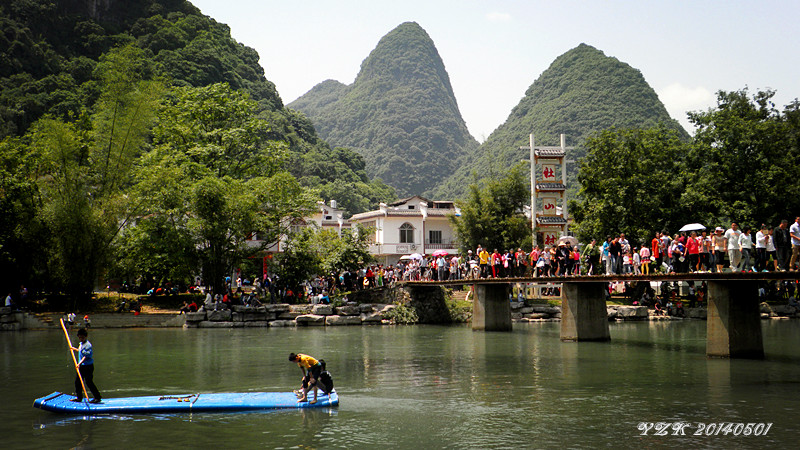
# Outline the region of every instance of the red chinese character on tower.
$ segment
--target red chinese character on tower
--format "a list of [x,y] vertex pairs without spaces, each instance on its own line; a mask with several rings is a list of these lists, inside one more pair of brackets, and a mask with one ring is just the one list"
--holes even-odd
[[551,245],[555,244],[556,240],[555,239],[555,235],[551,234],[546,234],[545,237],[545,245]]
[[550,167],[545,167],[543,170],[543,175],[544,179],[551,179],[555,177],[555,174],[552,168]]
[[555,204],[551,203],[545,203],[543,207],[545,211],[546,210],[550,210],[555,208]]

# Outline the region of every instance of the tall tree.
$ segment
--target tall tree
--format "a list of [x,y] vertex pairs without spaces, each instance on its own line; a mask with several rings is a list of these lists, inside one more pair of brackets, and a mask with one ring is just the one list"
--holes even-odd
[[370,231],[357,225],[353,230],[345,232],[341,235],[332,230],[319,230],[312,227],[306,227],[290,236],[282,253],[278,255],[274,271],[277,276],[277,284],[283,288],[289,288],[296,292],[301,292],[301,284],[313,275],[337,275],[345,271],[353,272],[374,261],[368,250]]
[[578,174],[580,185],[579,200],[570,202],[570,211],[576,222],[573,228],[582,240],[587,241],[594,237],[601,241],[605,236],[625,232],[636,242],[642,242],[656,230],[676,230],[693,216],[686,216],[680,199],[684,189],[685,166],[683,160],[686,145],[682,142],[679,133],[663,126],[648,129],[609,129],[596,134],[586,140],[587,156],[581,161]]
[[[145,208],[140,213],[142,217],[159,216],[174,229],[174,233],[150,236],[154,240],[176,235],[189,235],[198,252],[205,281],[218,292],[223,289],[224,278],[244,259],[261,251],[287,234],[294,220],[302,218],[315,204],[314,192],[302,187],[295,177],[281,169],[285,154],[285,143],[270,140],[270,124],[257,116],[257,104],[245,94],[223,83],[200,88],[183,87],[175,89],[167,102],[154,130],[154,148],[142,160],[139,170],[139,181],[135,191]],[[261,239],[258,243],[247,239],[254,233]]]
[[774,223],[800,210],[800,200],[786,193],[785,186],[800,175],[800,152],[797,145],[797,102],[787,107],[783,116],[771,101],[775,91],[759,91],[751,96],[747,89],[738,91],[717,93],[717,107],[707,111],[689,113],[689,119],[697,128],[688,161],[690,187],[684,196],[684,202],[695,207],[706,223],[726,225],[733,221],[754,226],[764,223]]
[[51,230],[50,272],[57,282],[55,288],[61,288],[74,298],[87,296],[92,291],[99,269],[105,266],[112,241],[131,215],[126,190],[131,182],[132,162],[140,153],[146,139],[164,89],[160,81],[148,80],[141,50],[130,45],[113,50],[103,57],[95,72],[103,92],[89,117],[84,116],[71,123],[51,118],[43,118],[31,129],[30,138],[40,164],[38,178],[42,196],[41,214]]
[[469,197],[467,201],[459,203],[461,211],[460,217],[454,216],[450,218],[463,251],[476,248],[478,244],[489,249],[505,250],[529,245],[531,241],[529,220],[524,216],[523,207],[530,196],[529,186],[524,177],[522,164],[517,164],[502,178],[484,180],[482,188],[477,184],[471,184],[469,188]]

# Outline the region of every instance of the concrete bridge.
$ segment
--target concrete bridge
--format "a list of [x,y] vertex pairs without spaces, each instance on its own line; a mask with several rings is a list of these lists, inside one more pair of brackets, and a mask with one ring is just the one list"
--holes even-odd
[[800,274],[790,272],[738,273],[696,273],[690,274],[581,276],[537,278],[507,278],[447,281],[439,282],[428,281],[404,282],[404,284],[417,287],[430,286],[453,286],[472,285],[474,290],[472,330],[497,331],[511,331],[511,314],[508,292],[513,283],[562,283],[561,296],[562,308],[561,341],[609,341],[610,337],[606,305],[606,291],[609,282],[634,282],[669,281],[706,282],[708,287],[707,304],[707,339],[706,354],[711,357],[742,358],[763,358],[764,354],[759,307],[758,290],[759,282],[766,281],[797,280]]

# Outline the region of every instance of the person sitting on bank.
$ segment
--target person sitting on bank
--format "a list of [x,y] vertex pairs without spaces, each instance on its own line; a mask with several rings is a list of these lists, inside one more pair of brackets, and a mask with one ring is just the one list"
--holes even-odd
[[[93,381],[94,364],[93,363],[93,349],[92,345],[88,340],[88,333],[85,328],[81,328],[77,333],[80,344],[78,348],[71,347],[71,350],[79,353],[80,359],[78,363],[78,368],[79,375],[76,375],[75,384],[76,398],[71,401],[78,402],[83,401],[83,386],[84,385],[92,392],[93,398],[90,403],[101,403],[101,396],[98,389]],[[83,384],[80,382],[83,378]]]
[[180,309],[179,314],[187,313],[192,312],[197,312],[198,308],[196,303],[193,299],[190,304],[186,301],[183,302],[183,307]]
[[303,389],[294,392],[299,396],[298,403],[307,401],[307,393],[312,387],[314,391],[314,400],[308,403],[313,404],[317,402],[318,389],[317,382],[322,371],[322,364],[316,359],[308,355],[300,354],[290,353],[289,357],[289,361],[297,363],[303,374]]

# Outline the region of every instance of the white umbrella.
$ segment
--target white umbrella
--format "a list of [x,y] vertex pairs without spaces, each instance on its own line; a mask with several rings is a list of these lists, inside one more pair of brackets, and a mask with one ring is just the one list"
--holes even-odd
[[684,225],[680,230],[679,228],[679,232],[692,231],[697,231],[704,230],[707,228],[706,227],[698,223],[692,223],[690,224]]
[[423,259],[423,256],[420,254],[418,253],[414,253],[408,256],[412,259],[421,260]]
[[563,236],[559,238],[558,244],[564,243],[566,244],[567,243],[571,245],[572,246],[576,246],[578,243],[578,239],[573,236]]
[[399,260],[403,261],[410,260],[413,258],[409,255],[404,255],[399,258]]

